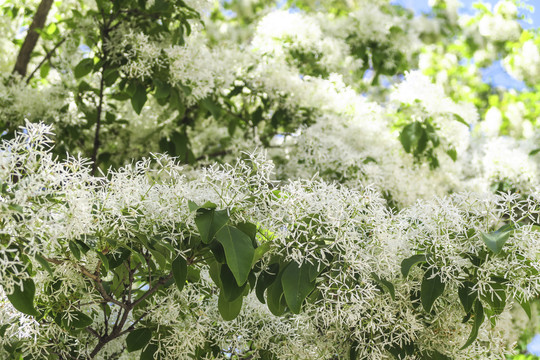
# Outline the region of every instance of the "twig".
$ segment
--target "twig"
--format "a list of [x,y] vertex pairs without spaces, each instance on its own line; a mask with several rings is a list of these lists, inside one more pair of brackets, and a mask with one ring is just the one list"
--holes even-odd
[[60,41],[49,51],[48,51],[46,55],[42,60],[36,67],[28,77],[26,80],[26,84],[28,84],[35,74],[47,60],[49,60],[55,51],[66,41],[67,37],[65,37]]

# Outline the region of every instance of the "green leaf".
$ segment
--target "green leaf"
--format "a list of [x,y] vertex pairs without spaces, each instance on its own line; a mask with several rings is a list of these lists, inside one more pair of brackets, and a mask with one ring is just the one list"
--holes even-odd
[[185,284],[187,276],[187,261],[180,254],[172,263],[172,270],[174,279],[179,291],[183,291],[182,290]]
[[469,282],[470,281],[466,281],[461,284],[462,285],[458,290],[458,294],[461,302],[464,309],[465,313],[469,313],[472,309],[473,304],[476,299],[477,299],[477,295],[476,291],[472,291],[473,283]]
[[154,79],[155,89],[154,97],[157,99],[163,99],[168,97],[170,93],[170,86],[162,81],[158,79]]
[[540,152],[540,148],[536,148],[538,149],[535,149],[529,152],[529,155],[532,156],[533,156]]
[[94,60],[91,58],[87,58],[83,59],[78,63],[74,69],[74,72],[75,78],[80,78],[90,73],[93,69],[94,64]]
[[190,200],[188,200],[188,207],[191,212],[198,210],[200,207],[194,202]]
[[217,211],[214,209],[199,209],[195,218],[195,222],[201,236],[201,239],[203,243],[207,244],[211,242],[218,231],[220,231],[223,227],[228,222],[229,218],[227,210],[223,210]]
[[211,99],[210,98],[206,98],[202,100],[201,101],[201,105],[210,112],[215,119],[219,119],[219,118],[221,114],[221,109],[217,103]]
[[227,301],[224,295],[223,291],[221,291],[218,300],[218,309],[220,313],[224,320],[229,321],[233,320],[237,317],[240,312],[242,306],[243,300],[242,295],[235,300],[231,302]]
[[254,255],[254,249],[250,238],[246,234],[234,227],[227,225],[217,232],[216,237],[219,243],[223,246],[228,267],[230,268],[239,286],[243,285],[247,280],[251,267],[252,262]]
[[109,263],[107,258],[104,254],[99,251],[96,251],[96,253],[102,262],[103,269],[105,273],[108,273],[109,271]]
[[476,339],[477,338],[479,329],[482,324],[484,320],[484,314],[483,307],[480,301],[477,299],[475,303],[474,310],[474,321],[472,330],[468,339],[461,349],[462,350],[466,348],[472,344]]
[[141,84],[137,84],[135,90],[135,91],[131,99],[131,103],[133,108],[135,112],[139,115],[143,107],[147,100],[147,97],[146,90],[145,86]]
[[519,304],[523,309],[527,315],[529,319],[532,319],[532,316],[530,302],[526,301],[518,300],[517,301]]
[[50,69],[50,62],[44,62],[40,68],[40,77],[41,79],[45,79],[49,73]]
[[70,318],[66,317],[66,324],[70,327],[78,328],[80,329],[85,328],[89,326],[93,323],[93,319],[88,316],[80,311],[74,311],[73,313],[72,311]]
[[446,152],[448,155],[454,162],[457,161],[457,153],[456,149],[452,148],[450,150],[449,148]]
[[430,312],[434,302],[439,296],[443,294],[445,285],[441,280],[439,274],[435,273],[435,271],[433,268],[425,272],[421,285],[421,302],[423,307],[426,312]]
[[254,256],[252,262],[252,267],[262,258],[264,254],[270,250],[271,244],[270,242],[266,242],[264,243],[255,249]]
[[34,256],[35,258],[45,271],[46,270],[51,276],[53,275],[53,271],[49,264],[47,260],[38,254],[36,253]]
[[240,222],[242,223],[238,223],[234,226],[243,232],[250,237],[254,243],[254,246],[256,246],[255,240],[257,232],[257,227],[255,224],[247,222]]
[[420,122],[414,121],[414,122],[405,126],[400,134],[399,138],[402,145],[407,153],[409,153],[418,146],[420,140],[425,133],[425,131],[422,126]]
[[507,227],[502,227],[496,231],[489,233],[482,233],[482,239],[490,251],[491,250],[495,254],[499,253],[508,239],[512,230]]
[[80,260],[81,255],[80,254],[80,250],[76,243],[72,241],[69,241],[68,245],[70,250],[74,257],[78,260]]
[[154,360],[154,355],[158,349],[158,346],[154,344],[149,344],[144,351],[142,351],[139,359],[142,360]]
[[395,289],[393,284],[389,281],[379,277],[375,272],[372,272],[371,275],[372,277],[375,281],[381,288],[382,289],[386,289],[389,293],[393,301],[394,299],[395,301]]
[[427,259],[425,255],[423,254],[417,254],[403,260],[401,264],[401,272],[403,276],[403,277],[407,277],[408,274],[413,266],[419,263],[425,263]]
[[34,316],[38,316],[40,315],[34,307],[33,303],[35,294],[35,285],[32,279],[26,279],[22,281],[22,288],[18,285],[14,285],[14,293],[6,295],[9,300],[12,304],[14,308],[23,313],[29,315]]
[[275,280],[268,287],[266,293],[266,301],[268,308],[273,315],[278,316],[282,315],[285,310],[285,306],[281,300],[283,296],[283,289],[281,280],[283,272],[284,271],[280,271]]
[[455,119],[456,120],[461,123],[467,126],[468,127],[470,126],[461,116],[455,113],[453,113],[453,115]]
[[279,264],[275,263],[270,265],[268,271],[263,271],[259,274],[255,288],[255,292],[257,297],[261,303],[265,303],[264,293],[267,288],[275,281],[278,275],[279,268]]
[[222,293],[227,301],[231,302],[235,300],[242,295],[246,286],[246,283],[239,287],[236,282],[233,274],[227,265],[222,265],[220,271],[220,277]]
[[310,281],[309,270],[313,265],[306,262],[299,266],[296,262],[292,262],[284,269],[281,279],[283,291],[287,305],[292,312],[296,314],[300,313],[302,304],[306,297],[312,292],[315,287],[315,283]]
[[130,332],[126,338],[126,343],[128,352],[132,352],[141,349],[145,347],[151,339],[152,333],[151,329],[145,328],[140,328]]
[[152,249],[149,248],[150,253],[151,253],[154,260],[161,270],[162,269],[166,269],[167,265],[167,260],[165,256],[160,252],[156,250]]
[[482,297],[489,306],[492,311],[496,314],[501,314],[504,310],[506,303],[506,298],[507,298],[505,290],[507,290],[505,286],[498,283],[491,284],[491,292]]

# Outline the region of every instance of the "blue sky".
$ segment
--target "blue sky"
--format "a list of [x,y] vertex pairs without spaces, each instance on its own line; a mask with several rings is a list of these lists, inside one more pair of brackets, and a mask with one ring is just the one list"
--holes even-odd
[[[429,10],[428,0],[394,0],[393,3],[399,4],[405,7],[414,9],[418,12],[424,12]],[[532,27],[530,26],[538,27],[540,23],[540,6],[537,12],[533,13],[525,13],[526,16],[532,18],[532,25],[524,23],[523,26],[526,27]],[[472,4],[479,1],[477,0],[459,0],[463,4],[462,11],[466,13],[473,11]],[[496,4],[499,0],[482,0],[482,2],[487,3]],[[535,0],[526,0],[525,2],[530,5],[534,5],[537,1]]]
[[[513,78],[504,70],[500,62],[498,62],[487,68],[482,70],[483,78],[486,82],[499,86],[521,90],[525,88],[525,84],[524,83]],[[395,0],[391,2],[394,3],[399,4],[407,8],[413,9],[418,13],[430,11],[429,10],[428,0]],[[522,13],[531,20],[530,24],[524,21],[522,23],[523,28],[540,27],[540,6],[538,6],[538,11],[532,13],[522,10]],[[478,2],[477,0],[463,0],[459,1],[463,4],[461,11],[464,13],[471,13],[475,11],[472,6],[473,3]],[[496,4],[499,0],[483,0],[484,3]],[[535,0],[529,0],[525,2],[530,5],[537,1]]]

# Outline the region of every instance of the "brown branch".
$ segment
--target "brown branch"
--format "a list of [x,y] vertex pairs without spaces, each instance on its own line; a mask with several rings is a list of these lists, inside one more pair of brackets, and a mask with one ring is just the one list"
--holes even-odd
[[42,60],[36,67],[28,77],[26,81],[26,84],[28,84],[35,74],[41,67],[45,62],[49,60],[57,49],[65,42],[67,38],[64,38],[56,44],[50,51],[48,51],[46,55]]
[[19,73],[22,77],[26,76],[27,69],[31,58],[31,55],[36,45],[39,38],[39,34],[36,30],[43,28],[49,12],[53,3],[53,0],[42,0],[37,9],[24,41],[18,54],[16,62],[12,73]]
[[164,277],[159,278],[159,279],[156,284],[132,304],[133,309],[134,308],[146,299],[152,295],[163,285],[173,277],[173,275],[172,270],[169,274]]

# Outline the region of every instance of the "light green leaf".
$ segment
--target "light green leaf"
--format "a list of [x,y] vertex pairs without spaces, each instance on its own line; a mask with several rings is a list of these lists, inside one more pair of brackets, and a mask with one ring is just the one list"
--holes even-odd
[[254,256],[252,262],[252,267],[262,258],[264,254],[270,250],[271,244],[270,242],[265,242],[255,249]]
[[508,240],[512,230],[507,227],[503,227],[498,230],[491,233],[482,233],[482,239],[490,251],[496,254],[500,252],[507,240]]

